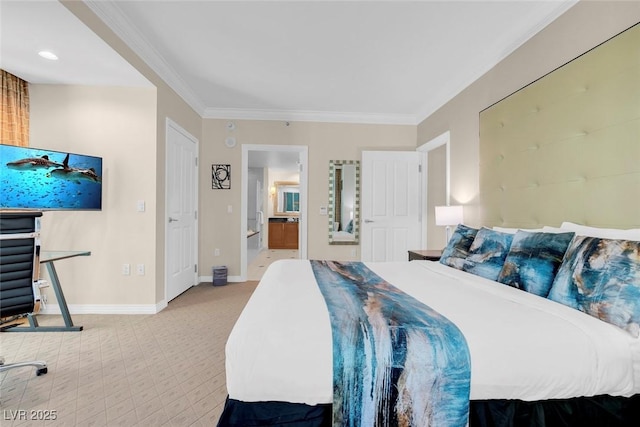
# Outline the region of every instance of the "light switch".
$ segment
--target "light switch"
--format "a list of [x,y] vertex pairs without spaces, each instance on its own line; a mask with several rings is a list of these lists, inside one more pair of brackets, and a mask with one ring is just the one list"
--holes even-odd
[[232,205],[228,205],[227,208],[227,213],[229,213],[229,214],[233,212]]
[[140,212],[144,212],[145,210],[145,201],[143,200],[138,200],[137,203],[137,211]]

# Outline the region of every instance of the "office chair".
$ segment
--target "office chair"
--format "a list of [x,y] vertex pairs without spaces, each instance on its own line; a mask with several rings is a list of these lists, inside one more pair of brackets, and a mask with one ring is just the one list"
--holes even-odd
[[[14,238],[5,234],[0,234],[0,322],[0,330],[16,327],[20,324],[18,320],[28,314],[33,312],[35,304],[34,277],[37,280],[39,247],[37,246],[35,237],[21,238]],[[36,372],[38,376],[47,373],[47,364],[43,361],[30,361],[5,364],[4,358],[0,357],[0,372],[27,366],[33,366],[37,368]]]

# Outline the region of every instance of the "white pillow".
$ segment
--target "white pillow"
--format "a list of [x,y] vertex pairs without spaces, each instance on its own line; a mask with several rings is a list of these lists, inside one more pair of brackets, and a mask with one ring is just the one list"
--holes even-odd
[[568,231],[572,231],[576,233],[576,235],[602,238],[626,240],[640,241],[640,229],[615,229],[601,228],[582,225],[569,222],[563,222],[560,228]]
[[557,227],[548,226],[544,226],[542,230],[543,232],[550,233],[563,233],[571,231],[574,231]]
[[[494,225],[493,230],[505,233],[511,234],[515,234],[520,230],[530,232],[540,232],[544,230],[542,228],[536,229],[530,229],[512,228],[508,228],[495,226]],[[564,229],[563,232],[565,231]]]

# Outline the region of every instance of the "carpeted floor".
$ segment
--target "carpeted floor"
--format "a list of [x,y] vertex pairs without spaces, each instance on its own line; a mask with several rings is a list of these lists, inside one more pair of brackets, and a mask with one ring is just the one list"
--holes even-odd
[[[41,426],[215,426],[222,409],[226,395],[224,345],[233,325],[257,284],[252,281],[213,287],[209,282],[192,288],[169,303],[167,308],[155,315],[73,315],[74,324],[85,326],[82,332],[0,333],[0,352],[6,363],[29,360],[46,360],[49,373],[36,377],[34,368],[19,368],[0,374],[0,423],[3,427],[36,425]],[[61,316],[39,316],[40,325],[63,324]]]

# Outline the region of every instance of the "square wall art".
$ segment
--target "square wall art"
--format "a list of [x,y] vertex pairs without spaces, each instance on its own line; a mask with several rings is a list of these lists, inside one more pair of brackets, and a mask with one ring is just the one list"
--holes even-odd
[[212,189],[230,189],[231,185],[230,176],[231,178],[230,169],[231,164],[212,164]]

